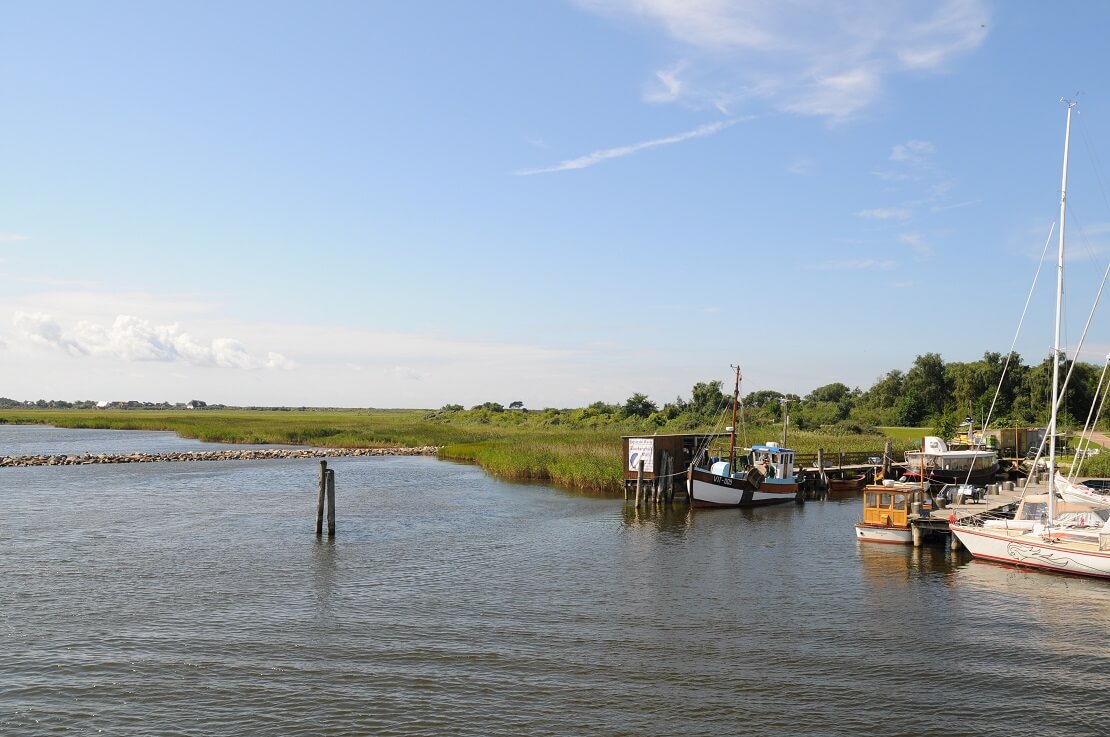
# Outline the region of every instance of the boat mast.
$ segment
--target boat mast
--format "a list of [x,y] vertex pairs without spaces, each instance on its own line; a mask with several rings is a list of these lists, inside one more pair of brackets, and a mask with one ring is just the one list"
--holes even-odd
[[1049,449],[1048,468],[1049,484],[1048,507],[1048,519],[1050,524],[1055,515],[1055,470],[1057,419],[1057,407],[1059,399],[1060,342],[1062,317],[1063,274],[1065,239],[1066,194],[1068,170],[1068,158],[1070,139],[1070,126],[1072,111],[1076,102],[1061,98],[1061,102],[1066,102],[1067,108],[1060,205],[1057,272],[1056,315],[1054,335],[1052,392],[1051,409],[1049,428]]
[[739,396],[739,387],[741,375],[739,366],[731,366],[735,371],[735,382],[732,407],[732,424],[730,430],[730,472],[735,469],[736,445],[735,441],[736,435],[737,412]]

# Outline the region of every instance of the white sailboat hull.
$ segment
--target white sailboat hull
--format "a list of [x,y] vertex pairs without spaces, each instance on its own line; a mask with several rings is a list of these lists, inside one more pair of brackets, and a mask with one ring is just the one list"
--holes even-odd
[[1079,542],[1057,539],[1046,541],[1043,535],[1024,530],[1002,530],[967,527],[952,525],[951,531],[974,557],[1013,565],[1087,576],[1110,578],[1110,551],[1100,551],[1097,542]]

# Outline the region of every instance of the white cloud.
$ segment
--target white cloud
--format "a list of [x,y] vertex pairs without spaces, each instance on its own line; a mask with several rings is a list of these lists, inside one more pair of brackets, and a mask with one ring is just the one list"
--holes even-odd
[[24,235],[12,233],[0,233],[0,242],[16,242],[29,240],[29,237]]
[[57,349],[72,355],[84,355],[89,352],[78,343],[63,336],[61,327],[49,314],[39,313],[15,312],[12,323],[20,334],[33,344]]
[[629,145],[600,150],[577,158],[566,160],[552,166],[516,171],[516,175],[523,176],[586,168],[611,159],[627,156],[645,150],[661,146],[674,144],[696,138],[712,135],[741,121],[741,119],[733,119],[703,125],[693,130],[667,137]]
[[17,332],[30,343],[59,350],[70,355],[106,357],[126,362],[183,362],[190,365],[250,370],[261,369],[291,369],[295,365],[280,354],[271,352],[263,358],[251,355],[239,341],[231,338],[216,338],[207,343],[195,339],[176,324],[162,325],[129,315],[119,315],[109,326],[88,321],[78,321],[69,335],[60,324],[48,314],[17,311],[12,319]]
[[651,100],[728,109],[736,103],[760,99],[784,111],[842,121],[878,99],[888,78],[908,71],[939,70],[981,45],[987,34],[988,11],[982,0],[947,0],[927,4],[912,0],[860,0],[850,3],[833,3],[822,0],[575,0],[584,10],[619,21],[628,20],[655,28],[683,47],[682,82],[673,72],[657,72]]
[[932,69],[944,65],[955,56],[978,47],[986,37],[987,13],[978,3],[950,1],[937,6],[933,16],[909,27],[902,41],[903,46],[898,52],[898,58],[907,68]]
[[815,76],[811,81],[799,83],[797,87],[800,93],[795,99],[784,102],[780,106],[784,111],[813,116],[826,116],[835,120],[842,120],[849,117],[870,103],[877,95],[881,86],[881,80],[874,70],[862,67],[836,74]]
[[911,216],[911,212],[908,208],[900,207],[895,207],[891,208],[880,208],[863,210],[858,212],[857,216],[870,219],[889,220],[908,220]]

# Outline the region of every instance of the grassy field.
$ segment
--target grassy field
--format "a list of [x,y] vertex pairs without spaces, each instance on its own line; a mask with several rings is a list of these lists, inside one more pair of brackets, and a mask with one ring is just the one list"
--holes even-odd
[[881,427],[880,430],[888,437],[896,441],[901,441],[907,443],[920,442],[924,436],[935,434],[933,430],[923,427]]
[[[259,444],[283,444],[349,448],[438,446],[441,457],[476,463],[489,472],[505,479],[543,481],[594,493],[619,494],[623,488],[622,435],[651,434],[633,424],[590,427],[544,426],[541,418],[516,412],[499,422],[429,420],[426,410],[201,410],[193,411],[0,409],[0,423],[49,424],[61,427],[175,431],[180,436],[211,442]],[[789,435],[789,445],[801,454],[814,453],[821,447],[828,453],[882,450],[886,435],[835,435],[795,431]],[[884,428],[899,452],[924,434],[921,428]],[[747,428],[748,443],[760,443],[780,438],[781,428]]]

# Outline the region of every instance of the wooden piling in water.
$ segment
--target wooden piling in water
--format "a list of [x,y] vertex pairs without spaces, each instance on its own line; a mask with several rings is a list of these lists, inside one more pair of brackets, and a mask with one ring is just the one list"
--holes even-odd
[[336,529],[335,494],[335,474],[334,470],[328,469],[326,483],[327,499],[328,537],[334,537]]
[[667,505],[673,503],[674,493],[673,458],[670,453],[665,453],[665,479],[664,500]]
[[827,477],[824,470],[824,449],[819,447],[817,454],[817,464],[818,468],[817,487],[821,490],[827,489]]
[[315,531],[317,536],[322,535],[325,506],[326,490],[327,465],[326,460],[321,460],[318,484],[318,494]]
[[641,495],[643,491],[643,482],[644,462],[641,458],[638,463],[636,485],[636,492],[635,505],[639,508],[641,501]]

